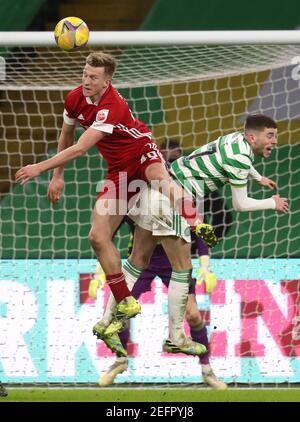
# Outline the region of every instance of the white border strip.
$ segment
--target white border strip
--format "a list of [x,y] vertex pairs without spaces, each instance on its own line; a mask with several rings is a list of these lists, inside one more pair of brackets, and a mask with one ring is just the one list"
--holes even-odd
[[[116,45],[176,45],[199,44],[300,44],[300,30],[276,30],[272,31],[268,30],[262,31],[94,31],[90,33],[89,46]],[[43,32],[38,31],[34,32],[29,31],[25,32],[4,31],[0,33],[0,46],[55,46],[54,36],[52,32],[47,31]]]

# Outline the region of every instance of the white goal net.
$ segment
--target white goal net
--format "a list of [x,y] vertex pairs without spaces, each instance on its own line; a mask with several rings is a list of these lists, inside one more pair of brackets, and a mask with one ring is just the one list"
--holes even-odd
[[[14,183],[14,174],[21,166],[42,160],[55,153],[62,120],[64,98],[67,92],[80,84],[85,58],[89,52],[100,49],[117,56],[119,63],[113,82],[127,100],[134,114],[152,129],[158,145],[171,138],[180,141],[184,154],[224,134],[241,129],[248,113],[262,113],[276,119],[279,129],[278,147],[267,161],[257,159],[255,166],[260,173],[276,181],[279,186],[279,193],[290,200],[290,212],[283,217],[271,211],[248,213],[235,213],[232,208],[229,189],[225,188],[206,201],[207,220],[214,224],[221,239],[217,247],[211,251],[213,269],[219,279],[218,287],[211,297],[205,295],[202,286],[197,288],[198,305],[210,324],[212,363],[218,375],[229,382],[300,382],[300,253],[300,216],[299,212],[300,184],[299,158],[300,154],[300,44],[238,44],[238,38],[235,43],[226,45],[193,45],[101,46],[67,53],[52,47],[23,47],[1,46],[0,97],[0,140],[2,153],[0,163],[0,223],[1,249],[0,264],[0,378],[9,382],[96,382],[99,373],[113,362],[113,356],[91,336],[91,328],[101,315],[108,290],[100,291],[96,303],[87,298],[87,286],[95,267],[95,256],[87,240],[98,181],[105,177],[106,167],[96,148],[66,166],[64,195],[59,204],[52,206],[47,199],[47,189],[51,174],[47,172],[23,187]],[[122,382],[200,382],[197,359],[162,356],[160,347],[167,325],[165,310],[166,296],[159,281],[155,280],[151,299],[144,299],[143,313],[132,325],[133,360],[132,371],[118,378]],[[114,240],[124,259],[127,253],[129,230],[125,225],[117,234]],[[250,195],[265,199],[273,194],[253,182],[249,185]],[[144,325],[154,333],[145,339]],[[82,133],[78,126],[76,138]]]

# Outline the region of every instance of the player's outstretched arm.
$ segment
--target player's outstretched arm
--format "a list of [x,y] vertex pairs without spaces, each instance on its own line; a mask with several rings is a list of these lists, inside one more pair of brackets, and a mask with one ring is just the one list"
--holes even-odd
[[53,157],[49,159],[36,164],[26,166],[18,170],[15,177],[17,182],[23,184],[37,176],[41,173],[48,170],[62,166],[68,162],[78,157],[83,155],[93,146],[104,137],[104,133],[95,129],[90,128],[82,134],[77,143],[60,152]]
[[288,202],[286,198],[282,198],[278,195],[274,195],[273,197],[266,199],[259,200],[248,197],[247,185],[239,186],[239,187],[231,185],[232,197],[233,206],[236,211],[253,211],[260,210],[275,209],[276,211],[285,213],[288,212]]

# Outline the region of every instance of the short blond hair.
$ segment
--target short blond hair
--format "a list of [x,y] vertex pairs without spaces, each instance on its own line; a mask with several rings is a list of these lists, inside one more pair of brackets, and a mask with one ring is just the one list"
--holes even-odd
[[116,69],[117,63],[115,58],[111,55],[106,53],[100,52],[93,52],[88,55],[86,59],[86,64],[87,64],[93,67],[104,67],[105,71],[105,73],[111,77],[113,76]]

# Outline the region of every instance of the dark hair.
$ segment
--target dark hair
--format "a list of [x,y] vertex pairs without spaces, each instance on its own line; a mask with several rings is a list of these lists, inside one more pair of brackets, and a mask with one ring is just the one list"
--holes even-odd
[[262,131],[266,128],[277,128],[277,125],[275,121],[271,118],[265,115],[261,114],[256,114],[252,115],[249,115],[246,120],[245,125],[245,130],[253,130]]
[[181,149],[180,141],[177,140],[172,138],[166,138],[162,144],[161,143],[160,149],[163,150],[167,150],[179,148]]

